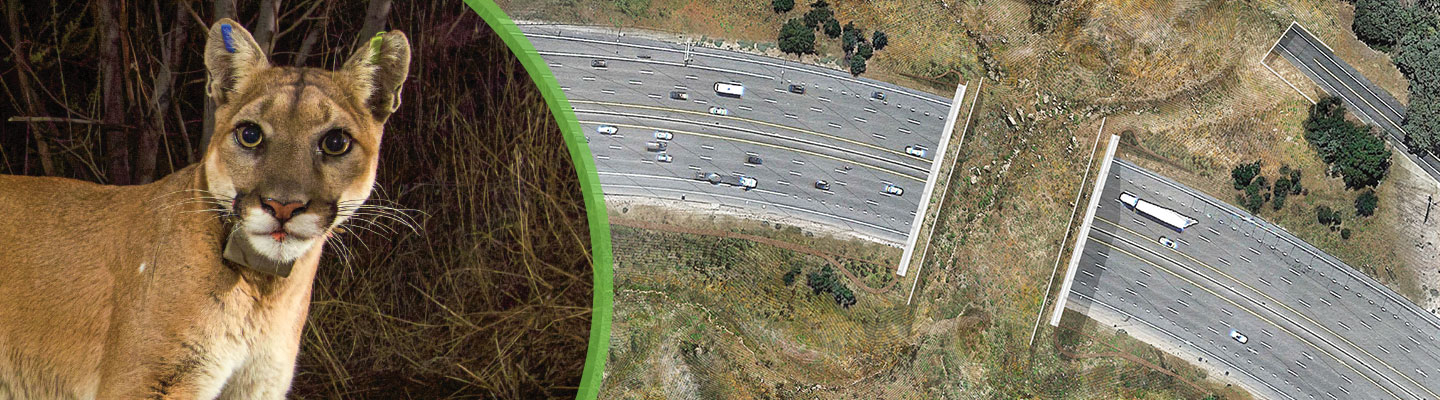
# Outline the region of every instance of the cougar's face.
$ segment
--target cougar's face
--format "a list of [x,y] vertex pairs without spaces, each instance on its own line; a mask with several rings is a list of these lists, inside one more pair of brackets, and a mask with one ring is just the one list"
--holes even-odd
[[254,86],[253,91],[240,93],[230,105],[217,109],[216,128],[205,162],[210,192],[220,197],[233,199],[231,211],[240,220],[234,228],[243,232],[254,249],[278,262],[290,262],[304,254],[353,213],[369,196],[374,181],[380,142],[380,126],[358,101],[344,94],[329,71],[293,68],[273,68],[254,78],[267,84]]
[[208,195],[228,206],[229,212],[239,219],[234,228],[259,255],[280,263],[292,262],[320,244],[336,227],[355,213],[370,194],[374,182],[383,123],[399,107],[401,88],[408,72],[410,53],[407,37],[399,31],[383,32],[361,44],[339,70],[331,71],[307,68],[271,67],[267,56],[250,33],[233,20],[221,19],[210,28],[206,46],[207,94],[216,105],[214,132],[205,153],[204,168]]

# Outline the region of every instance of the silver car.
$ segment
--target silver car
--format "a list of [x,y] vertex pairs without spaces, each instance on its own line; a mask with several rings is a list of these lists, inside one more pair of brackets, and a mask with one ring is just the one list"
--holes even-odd
[[896,196],[902,196],[904,191],[903,189],[895,185],[891,184],[887,184],[884,188],[882,192]]
[[656,161],[663,163],[670,163],[673,161],[673,157],[671,155],[664,153],[660,153],[656,155]]

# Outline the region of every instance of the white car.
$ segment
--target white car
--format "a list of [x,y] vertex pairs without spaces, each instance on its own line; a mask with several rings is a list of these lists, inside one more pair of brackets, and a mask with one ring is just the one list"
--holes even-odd
[[926,157],[927,149],[921,146],[917,145],[905,146],[905,152],[910,155],[917,157],[922,158]]
[[755,178],[742,176],[738,180],[739,184],[747,190],[756,188],[758,186],[758,182]]
[[597,128],[597,132],[601,134],[608,135],[613,135],[618,132],[618,128],[614,126],[608,125],[602,125]]
[[656,155],[656,162],[669,163],[673,162],[673,157],[670,155],[665,153],[661,153]]
[[883,192],[889,194],[897,196],[902,196],[904,191],[903,189],[893,184],[889,184],[884,187]]
[[1158,240],[1159,243],[1167,247],[1174,249],[1178,248],[1176,243],[1172,240],[1164,236],[1160,236]]
[[709,108],[709,112],[714,115],[727,116],[729,115],[729,110],[723,107],[717,107],[713,106]]
[[673,133],[668,131],[658,130],[654,132],[655,139],[660,140],[673,140]]
[[1242,344],[1248,343],[1248,338],[1244,335],[1232,328],[1229,332],[1229,336],[1236,341]]

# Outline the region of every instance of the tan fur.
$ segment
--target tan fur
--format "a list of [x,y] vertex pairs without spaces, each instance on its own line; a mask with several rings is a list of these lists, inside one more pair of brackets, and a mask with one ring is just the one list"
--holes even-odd
[[[368,197],[374,181],[383,123],[394,109],[409,63],[408,41],[401,32],[386,33],[380,55],[372,56],[366,42],[340,71],[271,67],[249,34],[234,21],[221,20],[212,27],[206,53],[210,95],[217,103],[215,132],[201,164],[189,166],[149,185],[120,187],[57,178],[0,176],[0,399],[281,399],[289,388],[316,269],[326,236],[355,211],[343,204],[358,204]],[[283,278],[254,271],[222,259],[222,250],[231,231],[272,221],[296,249],[293,273]],[[314,205],[285,224],[262,211],[260,199],[282,197]],[[317,152],[318,139],[334,128],[344,129],[353,139],[352,150],[344,156],[330,157]],[[233,138],[236,125],[248,121],[263,127],[266,147],[259,151],[245,149]],[[225,50],[219,26],[232,25],[235,53]],[[251,240],[268,240],[262,232]]]

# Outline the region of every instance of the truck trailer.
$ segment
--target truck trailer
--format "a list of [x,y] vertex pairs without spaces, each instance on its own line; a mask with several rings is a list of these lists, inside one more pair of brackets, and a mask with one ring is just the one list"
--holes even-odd
[[738,98],[743,96],[745,90],[744,86],[738,83],[716,82],[714,86],[714,90],[718,95],[734,97]]
[[718,173],[710,172],[711,173],[697,172],[695,175],[695,179],[708,182],[717,185],[722,184],[740,187],[746,190],[755,189],[758,185],[758,181],[754,178],[742,175],[734,174],[723,175]]
[[1189,217],[1172,210],[1141,199],[1134,195],[1128,192],[1122,192],[1119,197],[1119,201],[1140,213],[1146,215],[1167,225],[1177,232],[1183,232],[1183,230],[1198,223],[1198,221]]

